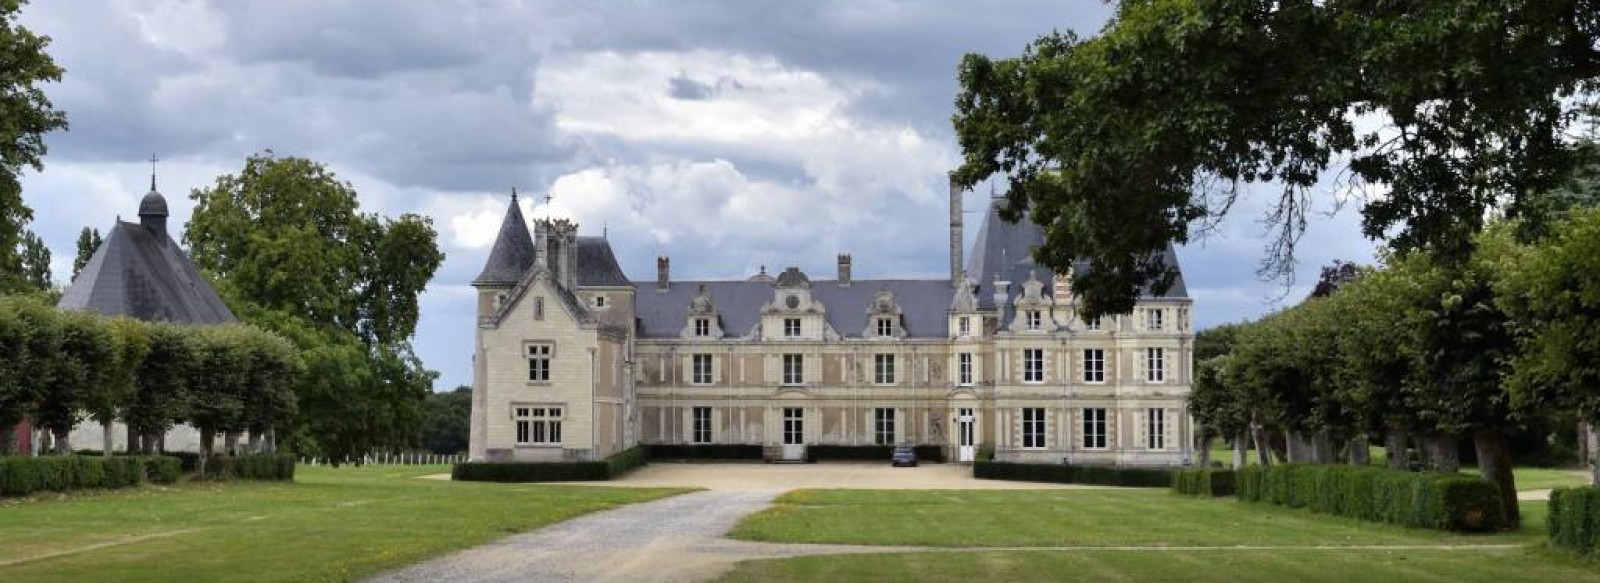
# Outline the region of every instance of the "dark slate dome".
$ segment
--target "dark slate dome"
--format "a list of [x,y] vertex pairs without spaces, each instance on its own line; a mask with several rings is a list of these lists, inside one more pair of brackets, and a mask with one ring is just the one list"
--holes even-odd
[[139,207],[138,216],[159,216],[164,217],[169,215],[167,202],[163,196],[153,188],[142,199]]

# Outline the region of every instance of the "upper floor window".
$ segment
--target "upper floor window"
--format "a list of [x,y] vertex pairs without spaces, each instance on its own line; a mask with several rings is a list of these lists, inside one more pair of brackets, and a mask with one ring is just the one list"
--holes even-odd
[[963,336],[970,335],[971,331],[970,322],[970,317],[964,316],[958,317],[958,335]]
[[958,354],[958,384],[963,385],[973,385],[973,354],[969,352],[964,352]]
[[1042,329],[1042,312],[1039,310],[1027,310],[1025,313],[1025,326],[1028,331],[1037,331]]
[[1022,447],[1026,449],[1041,449],[1046,447],[1046,432],[1045,409],[1036,407],[1022,408]]
[[783,321],[784,331],[784,337],[792,338],[801,337],[801,320],[798,318],[785,318]]
[[521,445],[543,445],[560,444],[562,440],[562,407],[540,407],[518,406],[513,408],[513,417],[516,435],[516,444]]
[[1044,381],[1044,366],[1043,349],[1023,349],[1023,381],[1029,383],[1040,383]]
[[1083,416],[1083,425],[1082,432],[1084,449],[1105,449],[1107,445],[1107,427],[1106,408],[1086,408],[1082,410]]
[[712,354],[694,354],[692,357],[692,382],[695,384],[711,384],[713,381],[712,364]]
[[1083,352],[1083,381],[1087,383],[1103,383],[1105,380],[1105,370],[1104,349],[1085,349]]
[[783,368],[782,372],[783,376],[783,384],[788,385],[799,385],[804,382],[803,365],[803,355],[799,354],[784,354],[782,357]]
[[605,308],[607,305],[607,300],[606,296],[602,295],[596,295],[594,298],[594,306],[597,308]]
[[1146,315],[1147,329],[1150,331],[1160,331],[1164,329],[1164,310],[1157,308],[1146,309]]
[[1097,316],[1092,318],[1086,318],[1084,321],[1084,327],[1086,331],[1102,331],[1102,325],[1101,318]]
[[874,354],[875,371],[874,380],[876,384],[893,384],[895,381],[895,355],[891,354]]
[[709,318],[696,318],[694,322],[694,335],[697,337],[708,337],[710,334],[710,322]]
[[876,318],[876,332],[878,337],[888,337],[893,336],[893,323],[892,319],[885,317]]
[[1146,366],[1148,382],[1164,382],[1165,378],[1165,368],[1164,349],[1153,347],[1147,349],[1147,361]]
[[528,380],[534,382],[549,382],[553,352],[553,345],[548,343],[530,343],[525,345],[526,357],[528,361]]

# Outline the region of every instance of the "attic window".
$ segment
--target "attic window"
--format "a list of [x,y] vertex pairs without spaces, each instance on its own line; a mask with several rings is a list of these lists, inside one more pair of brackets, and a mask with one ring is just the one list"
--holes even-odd
[[784,337],[796,338],[801,336],[801,320],[798,318],[785,318],[783,322],[784,324]]
[[544,298],[541,296],[534,298],[534,320],[544,320]]
[[970,318],[966,316],[961,316],[958,320],[958,334],[961,336],[965,336],[969,335],[971,331],[970,322]]
[[877,336],[882,337],[889,337],[893,336],[893,321],[889,318],[876,318],[876,324]]
[[694,335],[697,337],[706,337],[710,336],[710,323],[709,318],[696,318],[694,322]]
[[597,295],[594,299],[594,304],[596,308],[605,308],[607,304],[606,303],[606,296],[602,295]]
[[1029,310],[1025,312],[1025,325],[1027,330],[1032,331],[1037,331],[1041,329],[1042,325],[1042,315],[1040,310]]

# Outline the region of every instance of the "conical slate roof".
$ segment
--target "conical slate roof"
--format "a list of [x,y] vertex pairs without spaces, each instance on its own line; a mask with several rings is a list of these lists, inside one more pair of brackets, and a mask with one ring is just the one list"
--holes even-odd
[[122,315],[146,321],[166,321],[190,324],[219,324],[237,321],[209,283],[171,238],[153,233],[143,225],[118,221],[58,303],[61,309],[89,309],[107,315]]
[[535,246],[517,201],[514,191],[512,199],[484,268],[472,283],[475,285],[494,284],[514,285],[520,282],[523,276],[534,263],[536,256]]

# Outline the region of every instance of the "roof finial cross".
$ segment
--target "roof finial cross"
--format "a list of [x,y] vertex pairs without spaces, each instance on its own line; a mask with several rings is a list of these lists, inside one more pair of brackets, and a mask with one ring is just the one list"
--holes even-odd
[[150,190],[153,192],[157,190],[156,183],[156,163],[160,160],[153,152],[149,160],[151,167],[151,183]]
[[517,200],[517,188],[514,184],[511,188],[511,200],[514,204]]

